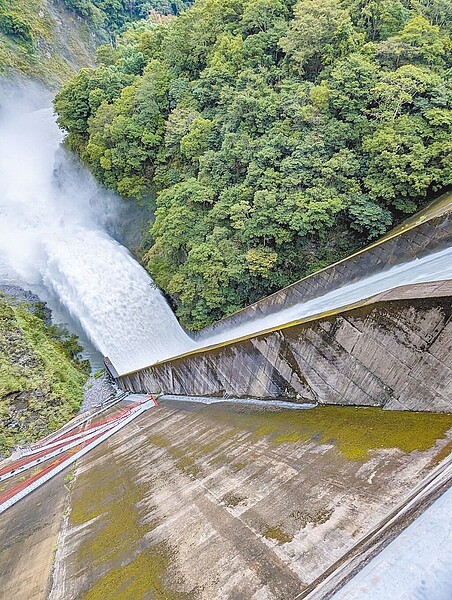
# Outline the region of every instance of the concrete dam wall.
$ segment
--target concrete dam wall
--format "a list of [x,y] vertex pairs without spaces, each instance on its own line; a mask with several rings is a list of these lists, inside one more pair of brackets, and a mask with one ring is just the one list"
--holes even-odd
[[358,308],[200,352],[195,352],[174,360],[164,362],[120,378],[119,382],[122,389],[156,391],[179,395],[281,398],[310,403],[371,406],[378,406],[394,410],[420,410],[438,412],[450,412],[452,408],[452,281],[439,284],[416,286],[395,290]]
[[[366,299],[356,304],[249,335],[192,351],[180,356],[116,378],[121,389],[137,392],[162,392],[176,395],[254,397],[272,399],[279,398],[302,403],[378,406],[391,410],[417,410],[437,412],[452,412],[452,280],[437,282],[405,285]],[[300,281],[221,321],[200,334],[200,339],[209,338],[213,330],[225,329],[244,320],[274,313],[284,307],[308,300],[330,290],[388,267],[450,247],[452,239],[452,199],[450,194],[423,218],[396,231],[368,249]]]

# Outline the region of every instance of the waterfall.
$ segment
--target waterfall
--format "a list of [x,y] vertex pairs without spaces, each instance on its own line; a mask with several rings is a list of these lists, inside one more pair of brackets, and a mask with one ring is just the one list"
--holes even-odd
[[29,88],[25,97],[18,93],[0,101],[2,109],[0,116],[0,276],[12,278],[60,304],[102,354],[109,357],[120,374],[190,349],[194,344],[181,327],[161,292],[155,287],[150,277],[125,248],[107,233],[107,223],[114,220],[119,208],[120,200],[100,189],[88,172],[60,148],[62,134],[57,125],[51,108],[36,109],[34,105],[42,103],[42,94],[37,98],[33,88]]

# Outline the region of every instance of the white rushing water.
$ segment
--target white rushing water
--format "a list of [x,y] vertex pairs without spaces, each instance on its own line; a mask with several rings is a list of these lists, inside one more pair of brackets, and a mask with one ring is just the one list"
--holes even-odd
[[162,294],[154,286],[150,277],[125,248],[107,233],[107,225],[115,221],[120,201],[97,185],[87,171],[61,150],[62,132],[57,128],[51,108],[36,109],[36,104],[43,106],[42,96],[36,99],[34,90],[29,89],[25,99],[14,94],[8,99],[0,97],[0,282],[16,283],[37,293],[58,313],[86,337],[102,355],[109,357],[118,372],[122,374],[183,353],[198,347],[203,347],[259,332],[330,310],[350,305],[363,299],[404,284],[452,279],[452,248],[392,268],[265,317],[248,321],[195,343],[181,328]]
[[32,89],[25,100],[14,93],[10,99],[0,98],[2,109],[0,116],[0,277],[32,289],[55,305],[61,305],[101,353],[109,357],[120,374],[192,348],[193,343],[180,326],[163,296],[154,286],[150,277],[125,248],[106,233],[105,226],[114,216],[119,201],[111,195],[101,192],[89,174],[60,150],[62,134],[55,122],[52,109],[34,110]]
[[353,283],[344,285],[314,299],[294,305],[264,317],[244,322],[236,327],[232,327],[202,340],[202,346],[205,346],[248,335],[306,318],[325,312],[348,306],[375,295],[404,285],[438,281],[452,279],[452,246],[433,254],[401,264]]

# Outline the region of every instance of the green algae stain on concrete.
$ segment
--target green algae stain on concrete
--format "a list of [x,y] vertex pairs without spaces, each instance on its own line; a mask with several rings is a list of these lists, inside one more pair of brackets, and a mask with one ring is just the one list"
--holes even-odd
[[264,537],[275,541],[279,544],[287,543],[293,540],[293,536],[287,534],[279,527],[274,527],[266,530]]
[[83,596],[83,600],[104,600],[108,599],[121,600],[143,600],[147,598],[155,598],[169,600],[180,600],[184,598],[188,600],[187,594],[181,594],[167,590],[162,581],[169,562],[169,554],[163,545],[161,548],[146,549],[126,564],[109,570],[104,576],[98,579],[90,590]]
[[207,407],[216,417],[236,429],[249,429],[255,438],[267,436],[273,444],[307,442],[313,438],[320,443],[333,443],[342,455],[348,460],[362,460],[367,458],[369,450],[397,448],[407,453],[417,450],[424,451],[432,447],[438,439],[443,438],[452,425],[452,415],[448,414],[417,413],[413,412],[384,411],[379,408],[365,408],[324,406],[309,410],[244,412]]
[[[167,577],[171,570],[172,549],[165,542],[151,543],[150,533],[158,523],[153,517],[154,507],[148,506],[140,512],[139,503],[147,497],[148,485],[137,483],[134,479],[133,474],[110,459],[104,462],[100,468],[89,468],[78,476],[72,499],[72,509],[69,519],[71,526],[84,527],[83,541],[76,554],[77,568],[89,574],[80,596],[80,600],[103,600],[107,598],[118,600],[139,600],[147,598],[160,598],[170,600],[188,600],[189,596],[185,593],[172,590]],[[190,599],[196,597],[191,593]]]

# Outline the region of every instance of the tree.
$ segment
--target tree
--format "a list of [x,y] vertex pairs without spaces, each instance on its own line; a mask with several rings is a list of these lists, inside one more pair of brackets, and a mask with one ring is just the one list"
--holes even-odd
[[[114,49],[100,49],[98,69],[81,72],[56,97],[60,123],[69,131],[68,140],[101,181],[125,197],[155,203],[156,208],[143,261],[157,284],[168,294],[183,324],[197,329],[350,253],[422,205],[426,198],[452,181],[451,91],[447,70],[450,40],[436,9],[440,0],[413,0],[408,10],[405,0],[291,0],[195,0],[193,7],[174,19],[132,25],[118,40]],[[428,15],[436,15],[434,24]]]
[[348,11],[342,7],[339,0],[299,0],[294,9],[294,17],[286,37],[282,38],[281,43],[282,49],[292,58],[292,64],[309,78],[316,77],[324,66],[331,63],[336,57],[347,54],[354,44],[354,39],[352,23]]

